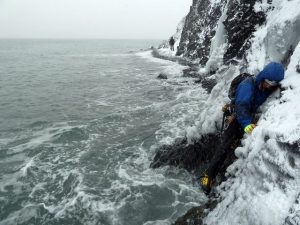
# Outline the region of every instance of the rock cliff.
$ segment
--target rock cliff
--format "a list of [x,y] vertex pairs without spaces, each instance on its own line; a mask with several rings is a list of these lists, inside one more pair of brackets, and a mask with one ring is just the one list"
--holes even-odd
[[299,72],[300,64],[300,0],[194,0],[185,21],[176,55],[186,58],[198,63],[200,80],[212,77],[217,81],[208,93],[208,99],[203,105],[203,111],[199,112],[199,117],[194,126],[187,128],[187,138],[176,142],[171,146],[161,146],[152,164],[153,168],[166,165],[170,165],[183,167],[190,171],[197,171],[199,162],[208,163],[215,146],[208,146],[207,140],[216,140],[221,124],[222,113],[219,109],[227,100],[227,91],[231,80],[241,72],[247,72],[255,74],[271,61],[282,62],[286,68],[286,77],[282,83],[282,88],[261,110],[263,115],[258,122],[258,126],[252,136],[245,136],[240,146],[236,149],[231,161],[235,158],[235,162],[222,172],[226,177],[216,190],[217,195],[204,206],[192,209],[184,216],[178,220],[175,224],[221,224],[242,225],[253,224],[296,224],[292,220],[300,216],[299,192],[300,176],[300,110],[296,95],[299,94],[300,78]]
[[[260,1],[254,0],[233,0],[229,1],[223,0],[216,1],[204,0],[194,0],[189,12],[186,18],[181,37],[181,40],[178,48],[177,55],[181,55],[193,59],[197,59],[201,65],[205,65],[211,55],[214,46],[212,42],[217,38],[222,38],[222,41],[225,45],[223,50],[224,52],[223,59],[225,63],[236,57],[242,58],[246,50],[249,49],[250,41],[251,36],[255,30],[255,27],[263,24],[266,20],[264,11],[255,12],[254,7],[255,3]],[[217,37],[217,31],[221,32],[225,37]],[[221,29],[225,29],[222,32]]]

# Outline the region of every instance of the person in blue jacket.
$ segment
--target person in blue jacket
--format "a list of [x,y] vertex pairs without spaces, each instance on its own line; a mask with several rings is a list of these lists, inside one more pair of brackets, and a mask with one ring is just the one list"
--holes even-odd
[[256,126],[254,120],[254,116],[259,106],[263,104],[268,97],[276,90],[279,85],[279,82],[283,80],[284,76],[284,68],[282,64],[274,62],[270,62],[256,77],[249,77],[242,81],[237,87],[235,97],[232,103],[233,118],[228,126],[224,131],[220,139],[220,144],[215,154],[210,162],[210,166],[200,178],[200,184],[205,193],[208,194],[211,189],[212,180],[214,180],[222,166],[224,161],[229,153],[233,151],[230,150],[236,141],[241,139],[245,133],[250,134]]

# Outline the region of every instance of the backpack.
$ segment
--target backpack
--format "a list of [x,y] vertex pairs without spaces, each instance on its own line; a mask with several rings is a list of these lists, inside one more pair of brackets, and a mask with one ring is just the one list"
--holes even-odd
[[233,101],[234,103],[237,88],[240,83],[249,77],[255,78],[253,77],[255,76],[247,73],[243,73],[239,75],[234,78],[231,83],[230,86],[228,93],[228,96],[232,103]]

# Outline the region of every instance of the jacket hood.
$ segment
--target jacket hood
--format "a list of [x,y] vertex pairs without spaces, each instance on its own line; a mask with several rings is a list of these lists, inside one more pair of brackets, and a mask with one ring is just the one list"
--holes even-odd
[[283,80],[284,78],[284,68],[282,64],[280,63],[275,62],[271,62],[266,66],[265,67],[256,77],[256,85],[258,85],[265,79],[269,79],[267,80],[279,82]]

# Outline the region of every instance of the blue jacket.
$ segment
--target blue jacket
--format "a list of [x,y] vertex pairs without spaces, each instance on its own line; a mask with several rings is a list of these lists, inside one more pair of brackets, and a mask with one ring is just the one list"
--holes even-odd
[[265,102],[265,101],[272,92],[273,91],[264,91],[259,89],[259,84],[265,79],[272,81],[280,82],[284,77],[284,69],[282,64],[278,63],[272,62],[265,67],[255,78],[250,77],[241,82],[238,86],[236,91],[235,102],[234,101],[235,107],[235,112],[239,123],[243,129],[248,125],[253,123],[253,115],[256,111],[259,106]]

